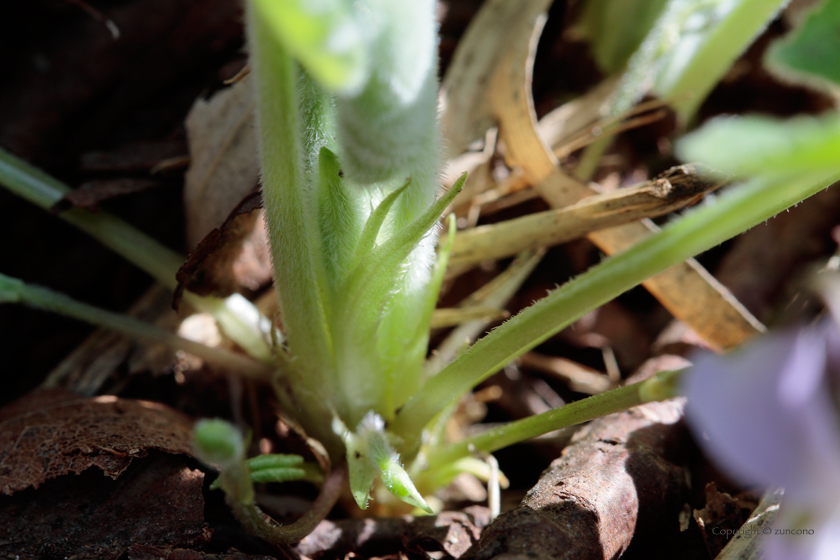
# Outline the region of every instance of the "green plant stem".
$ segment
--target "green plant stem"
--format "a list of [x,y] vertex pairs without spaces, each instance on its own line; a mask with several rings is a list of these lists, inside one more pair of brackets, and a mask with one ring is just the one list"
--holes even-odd
[[698,208],[626,251],[610,258],[564,285],[491,332],[434,377],[402,407],[391,426],[392,431],[408,443],[403,455],[412,457],[418,449],[409,447],[418,440],[422,431],[434,417],[463,394],[511,361],[549,338],[586,313],[605,303],[657,273],[698,254],[770,218],[779,212],[827,187],[840,177],[837,172],[793,176],[759,177],[728,191],[714,203]]
[[[713,88],[717,84],[734,62],[766,27],[788,0],[740,0],[732,3],[732,8],[721,17],[720,21],[712,21],[706,24],[710,29],[701,31],[695,40],[699,42],[688,63],[679,64],[671,61],[658,78],[654,90],[660,97],[675,98],[674,108],[683,123],[688,122]],[[681,50],[678,54],[685,54]]]
[[[116,217],[104,211],[94,212],[73,208],[56,214],[62,219],[90,235],[149,274],[166,287],[173,290],[177,287],[176,273],[184,261],[183,257]],[[265,324],[271,325],[246,299],[236,294],[226,299],[199,296],[190,292],[184,292],[184,300],[197,310],[211,314],[219,323],[224,332],[254,358],[269,363],[273,361],[269,346],[263,338]],[[42,171],[0,148],[0,180],[11,192],[48,211],[72,189]]]
[[253,0],[246,1],[246,29],[249,43],[250,63],[257,99],[263,185],[262,192],[277,289],[290,356],[288,376],[295,401],[295,413],[309,434],[322,442],[334,458],[343,454],[343,443],[331,430],[329,419],[344,412],[338,391],[333,343],[329,336],[325,305],[327,283],[319,275],[324,269],[314,260],[319,258],[318,222],[313,213],[316,181],[306,175],[306,158],[302,125],[304,117],[299,99],[299,69],[258,12]]
[[98,308],[45,288],[28,285],[17,279],[0,274],[0,302],[6,301],[17,302],[69,316],[98,326],[107,328],[137,339],[154,343],[160,343],[176,350],[182,350],[195,355],[214,365],[219,366],[241,375],[267,383],[276,370],[270,366],[223,349],[210,347],[176,335],[152,325],[128,316]]
[[276,283],[280,298],[287,339],[300,360],[311,362],[306,367],[314,371],[331,355],[314,259],[315,226],[307,210],[307,191],[304,173],[304,159],[301,120],[298,96],[298,69],[285,48],[272,33],[266,22],[258,16],[250,2],[247,17],[252,72],[257,93],[262,157],[263,198],[275,272]]
[[[184,261],[182,257],[118,218],[106,212],[100,211],[95,213],[76,208],[72,208],[57,214],[62,219],[90,235],[146,272],[172,291],[178,286],[175,275]],[[12,192],[48,211],[65,195],[69,193],[71,189],[43,172],[0,148],[0,181]]]
[[235,476],[243,480],[238,484],[247,485],[249,490],[245,495],[251,497],[246,501],[239,500],[237,496],[229,494],[224,481],[222,485],[228,497],[228,503],[237,519],[250,532],[266,541],[276,545],[297,543],[312,532],[315,528],[327,515],[333,507],[347,484],[347,469],[345,465],[340,465],[333,468],[327,476],[319,494],[309,510],[300,518],[292,524],[285,526],[279,526],[263,513],[253,500],[253,484],[249,474],[244,472]]
[[647,402],[664,400],[678,396],[676,388],[683,370],[661,372],[646,380],[582,399],[547,412],[502,425],[456,443],[431,450],[427,456],[430,472],[478,452],[492,452],[516,443],[562,428],[585,422],[607,415],[623,411]]

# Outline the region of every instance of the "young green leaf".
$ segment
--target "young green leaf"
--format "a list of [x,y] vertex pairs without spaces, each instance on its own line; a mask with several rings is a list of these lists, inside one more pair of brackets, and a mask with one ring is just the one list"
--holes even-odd
[[583,12],[573,28],[576,34],[590,43],[592,53],[601,70],[608,74],[613,74],[622,71],[630,56],[639,46],[664,8],[667,0],[588,0],[584,3]]
[[787,0],[670,0],[644,42],[630,59],[613,107],[613,114],[620,114],[627,110],[651,89],[660,97],[673,100],[674,107],[683,123],[688,121],[735,60],[775,16]]
[[253,457],[248,460],[248,465],[252,472],[267,469],[273,469],[301,465],[304,461],[302,456],[294,454],[264,454]]
[[256,483],[277,483],[293,481],[304,479],[307,471],[301,468],[289,467],[279,467],[281,468],[262,469],[251,472],[251,479]]
[[784,120],[769,117],[751,116],[736,118],[718,118],[705,125],[700,129],[682,138],[676,145],[676,151],[681,159],[688,161],[700,161],[721,172],[739,177],[785,173],[806,173],[832,170],[840,167],[837,155],[840,151],[840,114],[830,113],[820,117],[800,116]]
[[[367,509],[370,498],[370,492],[379,470],[369,457],[367,441],[364,437],[350,431],[338,418],[333,418],[333,430],[341,437],[345,444],[349,475],[349,483],[353,497],[360,509]],[[367,415],[363,421],[367,420],[373,424],[372,429],[378,429],[375,420],[380,417],[374,415],[369,419]],[[363,432],[363,426],[361,422],[356,432]]]
[[335,290],[349,270],[363,233],[361,200],[352,191],[343,181],[340,164],[336,155],[326,147],[321,147],[319,159],[319,192],[318,217],[323,255],[326,269]]
[[368,78],[369,53],[364,23],[350,0],[325,0],[317,2],[302,0],[252,0],[257,16],[264,21],[272,36],[294,55],[310,73],[332,91],[350,94],[359,92]]
[[383,483],[389,492],[404,502],[422,510],[430,514],[434,513],[433,511],[422,497],[407,473],[399,462],[399,456],[395,453],[377,462],[379,467]]
[[410,182],[407,180],[403,186],[395,190],[385,197],[377,206],[370,215],[361,234],[352,259],[350,269],[355,269],[369,254],[374,247],[377,238],[388,214],[397,199],[409,186]]
[[432,514],[432,512],[399,462],[399,457],[390,442],[381,417],[370,411],[364,417],[353,434],[344,428],[344,439],[347,446],[347,454],[350,471],[350,483],[353,496],[361,509],[366,509],[370,497],[369,492],[377,475],[380,475],[384,485],[394,496],[407,503]]
[[[378,316],[390,296],[390,292],[399,274],[402,263],[416,245],[438,221],[443,211],[460,191],[467,179],[464,173],[448,191],[420,216],[410,224],[402,228],[386,241],[372,249],[363,263],[351,274],[345,289],[352,310],[358,309],[362,314]],[[366,314],[360,307],[367,309]]]
[[831,95],[836,95],[840,84],[840,0],[825,0],[812,8],[800,26],[786,36],[771,45],[765,57],[765,63],[770,70],[784,79],[826,91]]

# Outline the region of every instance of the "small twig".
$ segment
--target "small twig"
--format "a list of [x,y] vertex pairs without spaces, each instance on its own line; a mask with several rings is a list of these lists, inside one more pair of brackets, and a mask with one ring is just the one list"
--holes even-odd
[[584,236],[594,231],[665,214],[696,202],[706,194],[720,187],[722,183],[712,183],[700,180],[694,175],[692,166],[679,166],[669,170],[655,179],[636,186],[587,197],[575,205],[530,215],[496,224],[483,226],[460,232],[456,235],[450,258],[451,264],[464,264],[508,257],[525,250],[554,245]]
[[597,371],[583,366],[565,358],[548,356],[530,352],[520,357],[521,365],[553,375],[565,381],[571,390],[589,394],[599,394],[612,388],[616,385],[605,375]]

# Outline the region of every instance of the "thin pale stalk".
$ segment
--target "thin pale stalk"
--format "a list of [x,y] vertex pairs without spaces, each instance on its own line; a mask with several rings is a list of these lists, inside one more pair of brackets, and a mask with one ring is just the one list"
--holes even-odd
[[[94,213],[80,209],[70,209],[57,214],[60,218],[80,229],[146,272],[167,288],[174,290],[177,286],[176,273],[184,261],[183,257],[120,219],[104,211]],[[252,304],[240,296],[235,295],[225,300],[200,296],[186,291],[183,298],[197,310],[209,313],[216,318],[225,333],[254,358],[267,362],[272,362],[271,352],[258,325],[263,318]],[[0,148],[0,180],[11,192],[48,211],[71,189],[47,174]],[[244,311],[249,318],[244,320],[240,313]]]
[[128,316],[98,308],[45,288],[28,285],[16,279],[0,275],[0,301],[8,301],[17,302],[69,316],[147,342],[163,344],[175,350],[182,350],[199,357],[209,363],[229,370],[235,373],[263,382],[268,382],[275,371],[275,368],[223,349],[209,347],[191,340],[186,339],[152,325]]
[[647,402],[663,400],[677,396],[676,389],[682,370],[659,373],[649,379],[582,399],[553,410],[496,427],[456,443],[433,450],[428,454],[429,472],[458,460],[478,452],[492,452],[522,441],[529,439],[566,427],[578,424],[611,414],[623,411]]

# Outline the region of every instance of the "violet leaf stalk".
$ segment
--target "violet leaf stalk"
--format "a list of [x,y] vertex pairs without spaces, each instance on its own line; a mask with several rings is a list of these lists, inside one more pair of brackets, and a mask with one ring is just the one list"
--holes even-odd
[[437,72],[434,3],[429,0],[408,3],[392,0],[307,2],[295,1],[253,0],[247,3],[247,32],[258,103],[264,203],[287,345],[281,351],[301,422],[337,456],[347,447],[354,496],[363,508],[375,474],[380,474],[390,491],[410,504],[427,507],[405,474],[383,426],[421,384],[431,315],[426,311],[438,296],[430,286],[437,221],[464,181],[436,201],[439,160],[437,121]]

